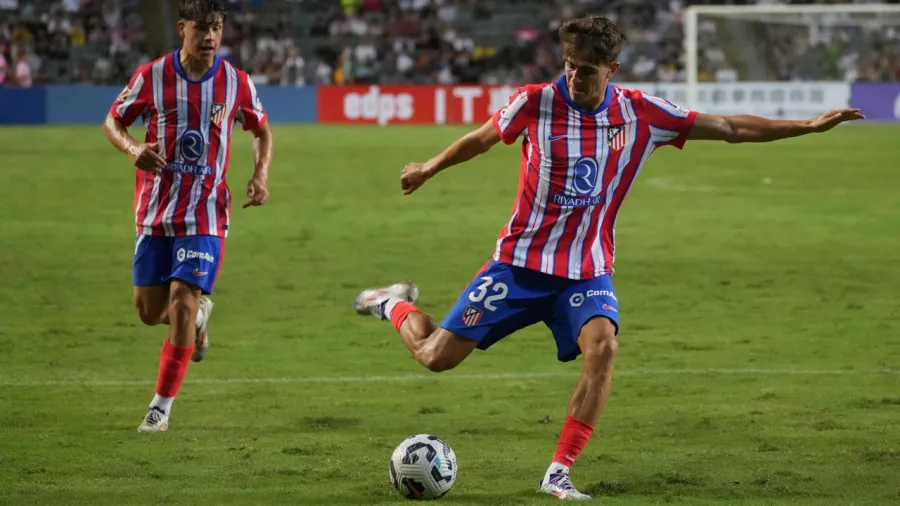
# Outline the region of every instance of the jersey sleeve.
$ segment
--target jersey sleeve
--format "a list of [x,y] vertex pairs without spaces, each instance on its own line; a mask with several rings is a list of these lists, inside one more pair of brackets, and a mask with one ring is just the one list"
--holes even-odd
[[240,78],[241,79],[238,110],[235,117],[242,125],[244,131],[251,130],[264,126],[267,122],[268,118],[257,92],[256,88],[252,81],[247,74],[242,74]]
[[138,69],[134,74],[127,85],[118,96],[111,106],[110,111],[112,117],[122,122],[127,126],[131,126],[137,118],[143,114],[147,109],[152,99],[152,82],[147,66]]
[[509,99],[505,105],[495,112],[492,118],[494,127],[503,142],[508,145],[514,143],[520,135],[536,117],[541,94],[533,89],[528,87],[521,87]]
[[650,126],[651,140],[657,146],[664,146],[669,145],[682,149],[693,126],[698,112],[684,109],[664,99],[646,94],[640,93],[645,119]]

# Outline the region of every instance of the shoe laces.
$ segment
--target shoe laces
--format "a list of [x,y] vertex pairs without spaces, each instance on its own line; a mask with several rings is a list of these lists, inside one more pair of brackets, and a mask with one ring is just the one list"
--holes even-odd
[[155,426],[162,422],[164,415],[160,409],[154,407],[150,409],[146,418],[146,424],[150,426]]
[[560,472],[556,473],[552,473],[549,479],[549,483],[562,489],[568,491],[575,491],[575,488],[571,481],[568,473]]

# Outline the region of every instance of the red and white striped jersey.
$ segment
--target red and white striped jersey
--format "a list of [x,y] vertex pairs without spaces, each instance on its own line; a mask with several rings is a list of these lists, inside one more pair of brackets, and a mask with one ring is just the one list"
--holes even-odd
[[496,261],[571,279],[588,279],[612,273],[615,251],[614,241],[616,216],[629,189],[643,165],[656,148],[667,145],[683,148],[696,117],[696,112],[684,110],[665,100],[647,95],[640,91],[608,86],[604,103],[593,112],[582,111],[569,97],[564,76],[554,83],[523,86],[493,117],[494,126],[505,144],[513,144],[519,136],[523,135],[519,188],[510,219],[499,235],[494,256]]
[[130,126],[138,117],[142,118],[146,129],[145,143],[157,142],[159,154],[169,163],[156,175],[136,168],[135,201],[136,228],[139,234],[166,236],[208,235],[226,237],[230,219],[231,196],[226,180],[230,156],[230,142],[235,122],[240,123],[246,131],[265,125],[267,117],[253,84],[246,73],[217,57],[211,69],[198,81],[189,80],[180,63],[177,51],[140,67],[110,108],[112,116]]

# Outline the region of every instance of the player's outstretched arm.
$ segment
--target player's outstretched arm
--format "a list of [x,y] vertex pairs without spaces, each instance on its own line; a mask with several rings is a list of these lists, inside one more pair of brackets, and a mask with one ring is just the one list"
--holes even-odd
[[254,137],[252,144],[254,167],[254,173],[247,186],[247,195],[248,199],[242,207],[247,208],[253,206],[259,206],[265,204],[269,198],[269,191],[267,185],[270,165],[272,160],[274,145],[272,132],[267,121],[261,126],[251,130]]
[[429,179],[441,171],[452,166],[465,162],[487,151],[502,140],[493,123],[493,120],[489,120],[476,130],[472,131],[457,140],[438,155],[424,163],[415,162],[407,164],[401,175],[401,189],[405,195],[411,194]]
[[137,168],[150,172],[159,172],[166,164],[166,160],[157,153],[158,143],[140,143],[130,135],[124,122],[108,114],[103,124],[103,129],[106,136],[110,143],[120,151],[128,154]]
[[858,109],[840,109],[829,111],[815,118],[807,120],[774,120],[752,115],[738,115],[726,116],[698,113],[693,126],[688,136],[689,140],[715,140],[733,143],[756,142],[768,142],[815,133],[825,132],[844,122],[865,119]]

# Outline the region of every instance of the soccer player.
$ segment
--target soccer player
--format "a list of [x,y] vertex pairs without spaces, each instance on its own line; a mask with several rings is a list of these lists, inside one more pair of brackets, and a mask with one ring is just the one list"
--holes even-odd
[[479,155],[499,142],[511,144],[522,136],[519,189],[508,224],[500,231],[493,257],[474,278],[439,327],[414,305],[419,289],[409,282],[363,291],[354,302],[357,312],[390,320],[417,361],[435,373],[454,368],[476,348],[484,350],[515,331],[542,321],[550,329],[556,342],[559,361],[568,362],[583,354],[582,373],[570,400],[556,450],[538,490],[563,499],[587,500],[591,497],[576,490],[570,479],[570,469],[589,439],[610,394],[619,323],[618,303],[611,279],[614,256],[614,229],[617,213],[638,172],[655,150],[666,145],[681,149],[687,140],[712,140],[732,143],[773,141],[828,130],[845,121],[862,119],[858,110],[834,110],[807,121],[777,121],[750,115],[720,116],[684,110],[667,101],[608,83],[621,66],[617,59],[626,37],[611,21],[603,17],[591,16],[565,22],[559,30],[566,72],[554,83],[522,86],[487,123],[459,139],[426,163],[409,163],[401,173],[401,189],[408,196],[441,171]]
[[[201,362],[209,346],[207,327],[213,305],[208,296],[212,293],[222,262],[230,218],[231,193],[225,180],[230,158],[230,142],[236,122],[253,135],[254,173],[248,184],[246,207],[265,205],[270,195],[266,184],[274,145],[266,114],[248,75],[217,56],[226,14],[222,0],[180,0],[177,32],[184,41],[181,48],[139,68],[109,110],[104,126],[105,135],[116,148],[128,155],[136,168],[135,207],[137,233],[133,268],[134,302],[140,319],[147,325],[168,324],[168,335],[162,347],[155,394],[138,432],[166,431],[173,402],[184,378],[189,361]],[[140,116],[147,130],[143,144],[131,137],[126,129]]]

